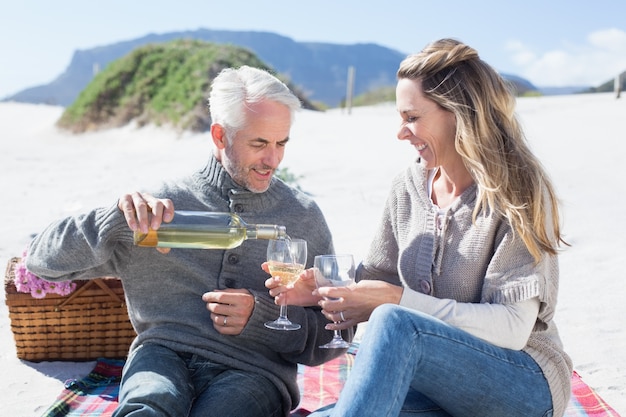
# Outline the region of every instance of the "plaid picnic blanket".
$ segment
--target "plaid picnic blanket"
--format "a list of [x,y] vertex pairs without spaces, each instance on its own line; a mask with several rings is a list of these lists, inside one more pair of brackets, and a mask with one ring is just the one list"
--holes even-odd
[[110,417],[117,406],[119,388],[124,360],[98,359],[94,368],[87,376],[81,379],[66,380],[65,387],[54,403],[44,413],[41,417],[64,417],[95,416]]
[[[67,381],[64,389],[57,399],[41,417],[84,417],[89,416],[110,417],[116,408],[122,369],[124,362],[119,360],[99,359],[94,368],[85,378]],[[299,407],[291,413],[291,417],[305,417],[312,411],[337,401],[341,389],[348,375],[354,360],[354,354],[348,353],[317,367],[298,366],[298,382],[302,397]],[[564,417],[619,417],[618,413],[611,407],[590,387],[582,379],[576,371],[572,376],[572,395]]]
[[572,378],[572,394],[565,415],[567,417],[581,417],[585,416],[598,417],[619,417],[619,414],[611,407],[590,387],[584,382],[578,373],[574,370]]

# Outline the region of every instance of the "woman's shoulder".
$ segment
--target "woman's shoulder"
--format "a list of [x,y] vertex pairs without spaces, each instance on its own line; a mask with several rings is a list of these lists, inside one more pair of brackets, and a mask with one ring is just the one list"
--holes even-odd
[[398,171],[395,177],[395,180],[410,178],[424,178],[427,174],[428,170],[421,164],[419,158],[417,160],[405,167],[401,168],[399,172]]
[[397,173],[394,177],[392,181],[392,188],[406,188],[408,184],[413,187],[417,186],[420,187],[425,184],[426,178],[427,180],[428,171],[418,160],[413,163],[405,167]]

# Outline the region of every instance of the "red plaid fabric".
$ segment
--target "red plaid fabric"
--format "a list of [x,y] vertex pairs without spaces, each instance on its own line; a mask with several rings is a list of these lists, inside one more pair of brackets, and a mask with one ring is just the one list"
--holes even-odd
[[596,417],[619,417],[619,414],[611,407],[591,388],[584,382],[575,370],[572,377],[572,395],[565,415],[568,417],[581,417],[585,416]]
[[[117,404],[120,376],[124,362],[100,359],[91,373],[83,379],[67,381],[66,387],[49,409],[41,417],[110,417]],[[322,365],[316,367],[298,366],[298,383],[302,397],[297,409],[292,412],[291,417],[304,417],[319,408],[337,401],[341,389],[348,376],[354,360],[354,355],[349,352]],[[583,381],[578,373],[574,372],[572,376],[572,395],[565,413],[565,417],[619,417],[618,413],[610,406],[591,388]]]

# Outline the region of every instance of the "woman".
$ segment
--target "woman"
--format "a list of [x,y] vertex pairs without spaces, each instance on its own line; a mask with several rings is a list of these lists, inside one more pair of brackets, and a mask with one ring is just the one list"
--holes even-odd
[[[546,172],[530,150],[514,114],[515,100],[503,79],[468,46],[449,38],[429,44],[422,52],[408,57],[399,66],[396,96],[398,111],[402,119],[397,138],[410,142],[417,151],[419,160],[394,180],[381,223],[367,257],[358,268],[356,285],[349,288],[322,288],[315,295],[339,299],[319,301],[327,318],[340,324],[328,324],[328,329],[347,329],[360,322],[369,321],[350,376],[336,404],[311,416],[525,416],[562,416],[570,394],[571,361],[563,350],[553,318],[558,290],[558,250],[562,240],[559,225],[558,201]],[[290,303],[296,301],[311,277],[310,271],[293,295],[289,292]]]

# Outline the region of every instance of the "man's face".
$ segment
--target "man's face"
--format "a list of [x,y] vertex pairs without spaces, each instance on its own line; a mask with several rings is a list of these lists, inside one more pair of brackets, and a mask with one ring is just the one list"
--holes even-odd
[[275,102],[266,100],[247,107],[246,114],[247,124],[232,138],[219,141],[214,138],[218,153],[217,157],[236,183],[253,192],[262,193],[268,189],[273,175],[283,158],[286,143],[289,139],[289,135],[291,123],[291,114],[288,106]]

